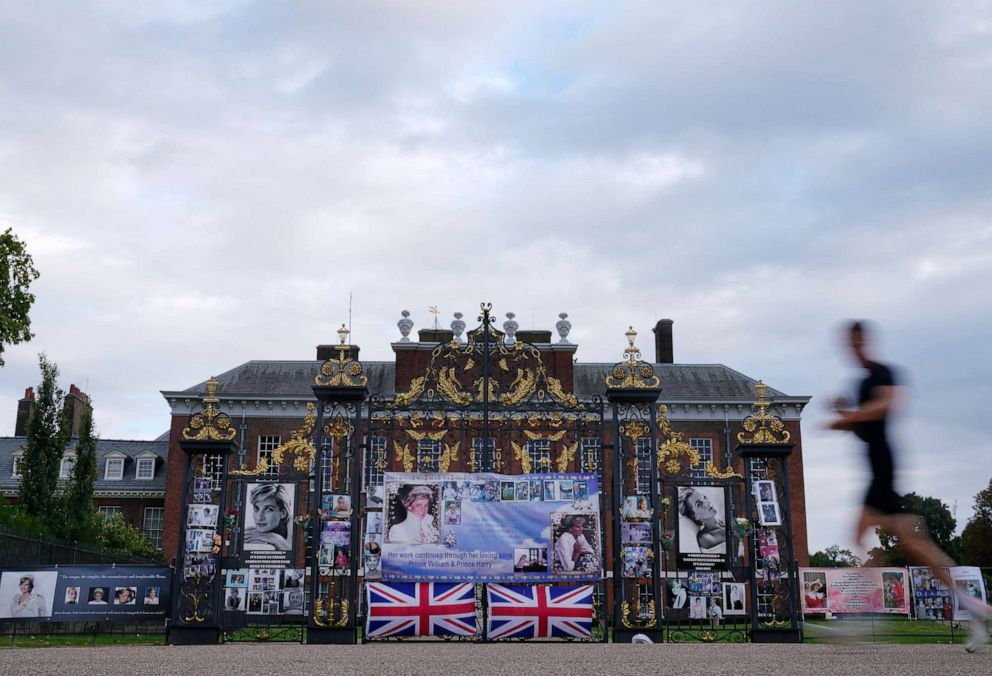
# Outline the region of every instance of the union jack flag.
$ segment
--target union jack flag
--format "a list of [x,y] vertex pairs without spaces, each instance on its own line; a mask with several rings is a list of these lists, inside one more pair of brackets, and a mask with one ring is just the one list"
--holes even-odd
[[412,636],[447,635],[472,636],[477,634],[475,592],[473,583],[450,584],[421,582],[403,584],[367,583],[368,613],[366,637],[377,638],[396,636]]
[[527,586],[509,586],[491,584],[487,586],[489,611],[488,639],[515,639],[564,637],[587,638],[591,633],[593,611],[592,602],[593,587],[589,585],[574,587],[557,587],[545,585]]

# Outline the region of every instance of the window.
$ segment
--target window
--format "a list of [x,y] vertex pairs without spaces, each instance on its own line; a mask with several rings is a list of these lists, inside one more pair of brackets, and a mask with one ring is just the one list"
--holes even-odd
[[17,453],[12,456],[13,461],[11,477],[15,478],[21,478],[22,474],[21,464],[23,459],[23,453]]
[[418,440],[417,453],[417,466],[419,472],[440,472],[440,464],[442,442],[428,439]]
[[472,468],[476,471],[492,471],[495,458],[495,439],[490,437],[484,449],[483,441],[483,437],[474,437],[472,440]]
[[260,435],[258,439],[258,446],[257,459],[259,463],[264,457],[269,463],[269,469],[258,476],[267,478],[277,478],[279,474],[279,467],[272,464],[272,454],[279,446],[281,442],[281,436],[277,435]]
[[767,459],[755,457],[750,459],[750,471],[753,479],[767,479],[768,475],[768,466]]
[[214,491],[220,491],[223,476],[224,462],[224,454],[208,454],[203,456],[203,460],[202,477],[211,479],[211,489]]
[[143,457],[137,459],[136,464],[135,479],[140,480],[150,480],[154,478],[155,470],[155,458],[151,457]]
[[109,521],[115,517],[123,515],[121,506],[97,506],[97,514],[105,519]]
[[531,464],[531,472],[539,473],[551,471],[551,462],[550,439],[539,439],[526,441],[525,449],[530,460]]
[[384,477],[386,442],[386,437],[382,436],[373,436],[368,438],[365,459],[365,484],[366,488],[383,485]]
[[147,537],[152,541],[156,548],[161,548],[161,543],[164,519],[164,508],[160,507],[146,507],[144,511],[143,530]]
[[124,457],[107,457],[105,465],[105,480],[119,480],[123,479],[124,467]]
[[640,495],[650,495],[651,491],[651,486],[652,466],[655,461],[655,456],[652,452],[651,438],[638,438],[635,446],[637,479],[636,483],[637,487],[637,493]]
[[59,479],[68,479],[70,476],[76,460],[76,455],[67,454],[62,457],[60,464]]
[[582,472],[598,472],[601,467],[601,446],[599,437],[583,437],[581,440],[581,447],[579,461],[579,465]]
[[699,453],[700,461],[698,465],[692,468],[691,475],[694,478],[706,478],[706,469],[707,463],[712,463],[714,459],[713,453],[712,440],[708,438],[690,438],[688,444]]

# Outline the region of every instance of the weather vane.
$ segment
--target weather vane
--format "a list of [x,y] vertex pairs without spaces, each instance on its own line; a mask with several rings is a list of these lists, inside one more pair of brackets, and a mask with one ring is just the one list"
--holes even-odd
[[432,305],[428,307],[430,314],[434,315],[434,329],[438,331],[439,327],[438,316],[440,312],[437,305]]

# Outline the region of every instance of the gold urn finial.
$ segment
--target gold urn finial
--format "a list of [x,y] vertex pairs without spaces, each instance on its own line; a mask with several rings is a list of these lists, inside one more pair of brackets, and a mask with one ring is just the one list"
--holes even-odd
[[755,385],[755,389],[758,399],[752,406],[753,413],[746,418],[743,423],[743,431],[737,434],[738,442],[746,444],[787,444],[792,436],[785,428],[785,424],[779,416],[766,412],[770,404],[766,398],[768,386],[760,380]]
[[219,383],[213,375],[206,383],[207,393],[201,400],[204,410],[192,416],[189,424],[182,432],[183,439],[190,441],[231,441],[237,432],[232,425],[229,416],[219,410],[220,399],[216,395]]
[[637,332],[630,326],[624,334],[629,344],[623,351],[625,361],[614,365],[610,375],[606,376],[605,381],[608,388],[619,389],[654,388],[660,386],[660,378],[655,374],[652,366],[641,360],[641,354],[635,343]]

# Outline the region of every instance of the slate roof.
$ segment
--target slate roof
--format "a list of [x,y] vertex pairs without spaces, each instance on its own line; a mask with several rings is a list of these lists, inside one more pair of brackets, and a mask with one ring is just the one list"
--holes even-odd
[[[163,494],[165,489],[166,465],[168,450],[168,440],[119,440],[99,439],[97,453],[97,478],[95,485],[96,496],[111,495],[117,493]],[[0,437],[0,492],[7,495],[16,494],[20,479],[12,476],[14,454],[25,446],[26,437]],[[135,457],[146,451],[150,451],[159,458],[156,464],[154,477],[150,480],[135,480]],[[119,480],[104,480],[106,455],[115,451],[122,453],[126,456],[123,479]],[[75,437],[68,446],[68,450],[74,450],[77,440]]]
[[[307,361],[251,361],[216,376],[219,383],[218,394],[225,397],[263,397],[312,398],[312,385],[322,362],[311,360]],[[662,401],[732,401],[753,402],[755,398],[754,384],[758,381],[721,364],[654,364],[655,371],[662,378]],[[613,367],[613,363],[576,363],[574,367],[574,392],[580,399],[605,394],[604,379]],[[390,397],[394,396],[395,362],[362,362],[370,393]],[[167,395],[174,394],[200,396],[206,392],[206,380],[179,392],[162,392]],[[808,397],[792,397],[770,386],[766,396],[775,399],[808,399]]]

